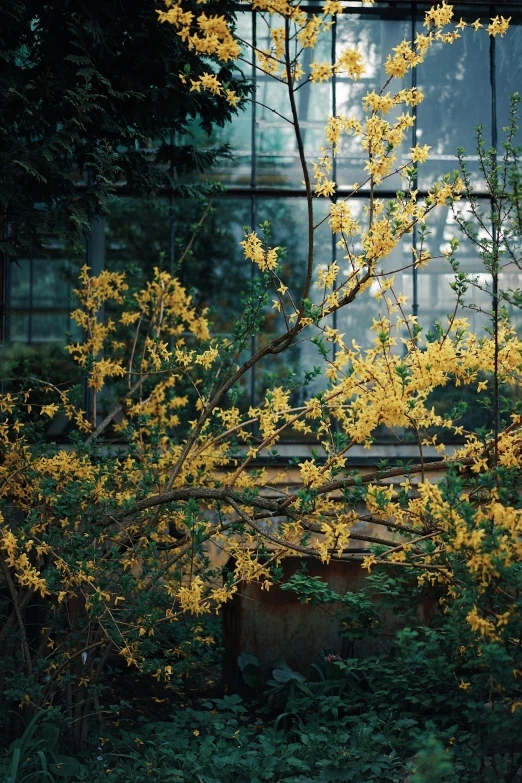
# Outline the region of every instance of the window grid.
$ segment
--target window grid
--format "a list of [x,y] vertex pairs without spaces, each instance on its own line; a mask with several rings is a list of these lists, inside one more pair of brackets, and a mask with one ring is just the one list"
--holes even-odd
[[[259,213],[259,198],[284,199],[306,199],[305,188],[287,187],[268,187],[257,183],[257,156],[256,141],[257,105],[253,102],[251,120],[251,172],[249,188],[232,184],[227,189],[227,196],[236,198],[241,197],[250,199],[252,220],[251,225],[256,226],[259,220],[269,216]],[[381,6],[364,7],[352,6],[354,12],[367,18],[380,18],[384,10],[387,17],[401,20],[409,18],[412,41],[419,29],[419,15],[433,3],[414,2],[406,3],[399,0],[391,1],[386,9]],[[495,56],[496,39],[489,36],[489,77],[491,93],[491,144],[496,147],[498,137],[497,124]],[[482,11],[491,16],[502,13],[507,7],[521,9],[519,4],[505,4],[492,6],[475,0],[467,0],[457,4],[456,9],[466,16]],[[412,267],[412,294],[411,311],[414,316],[422,316],[419,303],[419,269]],[[337,77],[334,75],[331,81],[332,101],[332,113],[337,114]],[[337,25],[332,26],[331,54],[332,62],[336,60],[337,50]],[[338,199],[346,197],[351,191],[342,185],[337,185],[337,193],[329,200],[334,202]],[[416,114],[411,137],[412,147],[418,143],[418,120]],[[395,189],[379,189],[379,197],[390,199],[395,197]],[[256,25],[258,13],[252,11],[253,24],[252,41],[255,48],[257,46]],[[410,74],[410,87],[417,87],[417,69],[411,69]],[[361,189],[353,198],[358,201],[368,198],[370,191]],[[336,238],[332,236],[330,264],[336,259]],[[417,248],[418,232],[416,228],[410,238],[413,249]],[[338,164],[336,156],[333,160],[332,178],[336,183]],[[255,393],[255,380],[252,372],[251,390],[252,404],[256,404]],[[259,76],[254,67],[252,77],[257,91],[260,81]],[[304,9],[310,12],[319,11],[321,7],[310,4]],[[419,188],[419,197],[427,196],[427,189]],[[333,317],[333,326],[337,329],[337,311]],[[486,192],[477,190],[477,195],[487,196]],[[255,352],[255,340],[253,336],[251,350]],[[417,178],[415,178],[413,187],[418,188]],[[335,358],[335,344],[332,350]]]
[[[304,189],[293,185],[279,186],[259,182],[260,151],[259,147],[258,130],[261,126],[257,103],[252,103],[250,119],[250,176],[248,185],[230,184],[221,199],[238,199],[249,204],[251,226],[256,226],[259,220],[270,216],[261,214],[260,201],[264,199],[302,201],[306,196]],[[413,41],[419,28],[419,22],[424,11],[431,6],[432,2],[405,2],[401,0],[390,0],[385,4],[381,3],[375,6],[361,6],[351,3],[347,6],[347,16],[352,14],[369,21],[393,20],[409,24]],[[512,23],[522,23],[522,10],[519,2],[507,2],[500,4],[490,5],[474,0],[463,0],[454,6],[456,15],[460,14],[470,20],[478,14],[492,16],[498,13],[509,13],[513,16]],[[496,146],[498,138],[496,59],[497,40],[489,37],[489,75],[491,99],[491,143]],[[173,193],[163,193],[169,200],[169,239],[168,262],[171,269],[175,269],[176,257],[176,199]],[[19,308],[15,306],[9,308],[11,313],[29,316],[28,342],[32,342],[35,336],[32,331],[34,275],[31,260],[29,281],[30,291],[28,307]],[[104,253],[100,246],[98,230],[98,242],[93,244],[92,237],[85,245],[85,259],[95,271],[104,265]],[[421,277],[417,269],[413,269],[411,276],[412,289],[411,310],[413,315],[423,315],[420,299]],[[252,19],[252,42],[257,47],[259,33],[259,14],[245,6]],[[333,113],[337,113],[339,84],[335,75],[331,82],[331,104]],[[338,47],[337,25],[333,25],[332,29],[330,57],[335,61]],[[255,368],[250,371],[250,392],[252,405],[256,404],[256,383]],[[250,74],[257,92],[264,79],[255,69],[255,58]],[[341,183],[332,201],[347,196],[351,190]],[[413,147],[419,139],[418,118],[412,128],[411,142]],[[395,197],[395,189],[379,189],[379,196],[385,199]],[[333,235],[331,241],[330,264],[336,259],[336,243]],[[413,69],[410,73],[410,86],[417,86],[418,77],[417,70]],[[339,172],[338,159],[333,159],[333,178],[337,183]],[[361,191],[352,198],[359,202],[368,197],[369,191]],[[312,12],[320,10],[320,6],[310,4],[304,9]],[[418,238],[416,229],[411,238],[411,244],[416,247]],[[253,353],[256,348],[256,338],[252,336],[250,348]],[[426,196],[428,191],[419,186],[419,197]],[[336,312],[333,317],[333,327],[338,328],[338,316]],[[125,195],[125,188],[121,188],[121,195]],[[54,312],[53,308],[48,308],[48,314]],[[516,19],[514,14],[516,10],[520,12]],[[251,275],[255,271],[252,264]]]

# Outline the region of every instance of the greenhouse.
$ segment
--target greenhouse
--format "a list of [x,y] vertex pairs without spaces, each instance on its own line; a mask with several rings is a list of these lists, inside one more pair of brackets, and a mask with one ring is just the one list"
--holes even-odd
[[522,779],[522,162],[522,2],[382,0],[172,0],[65,2],[8,1],[1,8],[0,176],[2,337],[0,411],[0,776],[10,783],[60,780],[204,783],[482,783]]

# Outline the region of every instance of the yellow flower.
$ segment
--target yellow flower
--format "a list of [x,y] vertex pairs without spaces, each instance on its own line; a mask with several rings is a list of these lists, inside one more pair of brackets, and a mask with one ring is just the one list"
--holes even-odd
[[42,415],[46,415],[50,417],[54,416],[58,410],[59,409],[57,404],[54,403],[42,406],[41,411]]
[[491,20],[491,23],[488,27],[488,33],[494,37],[498,34],[503,37],[505,33],[508,29],[511,18],[506,19],[500,16],[497,16]]
[[319,63],[313,62],[310,67],[311,69],[311,81],[314,83],[328,81],[331,77],[333,73],[334,66],[327,62]]
[[369,573],[371,571],[371,567],[376,563],[376,559],[374,555],[369,555],[364,558],[362,562],[362,568],[367,569]]
[[226,92],[226,98],[228,103],[235,107],[240,101],[242,99],[234,92],[236,91],[228,90]]
[[137,312],[132,313],[124,312],[120,318],[120,323],[124,325],[129,325],[135,323],[135,321],[139,319],[141,313]]
[[413,148],[411,148],[412,158],[412,162],[418,162],[422,163],[426,161],[429,157],[429,150],[432,148],[428,145],[421,146],[417,145]]
[[328,197],[335,194],[335,182],[324,179],[321,183],[317,184],[315,188],[315,194],[318,196],[323,196]]

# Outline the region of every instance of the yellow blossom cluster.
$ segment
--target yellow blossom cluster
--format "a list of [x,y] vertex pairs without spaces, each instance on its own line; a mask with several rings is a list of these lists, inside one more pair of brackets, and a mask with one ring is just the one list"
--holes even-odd
[[347,546],[349,541],[352,527],[358,520],[357,514],[353,511],[349,514],[342,515],[333,522],[324,521],[321,526],[322,538],[317,547],[318,554],[322,562],[327,563],[330,561],[332,554],[342,555],[343,551]]
[[246,239],[240,243],[243,248],[244,252],[246,258],[254,263],[263,271],[268,271],[273,272],[277,269],[278,263],[278,247],[272,248],[268,248],[257,235],[255,231],[246,235]]

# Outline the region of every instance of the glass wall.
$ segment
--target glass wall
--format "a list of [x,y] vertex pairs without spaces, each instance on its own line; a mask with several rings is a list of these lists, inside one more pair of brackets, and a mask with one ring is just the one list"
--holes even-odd
[[[214,311],[217,328],[225,332],[240,309],[240,296],[252,274],[238,244],[246,227],[268,219],[273,227],[274,244],[289,247],[283,278],[299,290],[306,247],[306,201],[293,130],[284,117],[285,87],[245,65],[255,84],[255,102],[239,114],[233,123],[206,138],[196,125],[192,130],[199,144],[230,143],[234,156],[204,176],[224,183],[226,192],[216,197],[189,256],[178,271],[202,304]],[[475,127],[483,124],[486,144],[499,143],[508,114],[510,93],[522,90],[522,8],[518,2],[493,6],[471,0],[455,4],[455,16],[468,22],[498,14],[512,17],[511,28],[504,39],[475,34],[467,27],[455,45],[435,46],[420,69],[407,75],[403,86],[418,86],[427,96],[418,109],[418,119],[403,144],[405,155],[416,142],[432,146],[430,163],[421,167],[418,184],[420,199],[434,179],[455,168],[455,150],[460,145],[467,150],[476,189],[489,207],[475,152]],[[432,3],[389,1],[367,6],[352,1],[315,50],[306,50],[316,61],[334,61],[347,45],[359,47],[368,68],[358,83],[338,76],[332,82],[305,86],[296,95],[307,158],[314,158],[324,140],[325,117],[328,112],[353,114],[360,110],[360,98],[368,91],[380,87],[384,80],[383,64],[388,53],[404,38],[410,39],[422,29],[424,12]],[[122,192],[83,254],[93,267],[125,268],[143,276],[156,265],[176,270],[190,231],[190,224],[200,218],[202,206],[198,201],[178,200],[168,194],[155,206],[135,194]],[[70,323],[72,276],[81,260],[64,256],[64,248],[56,247],[50,260],[22,259],[9,266],[8,338],[12,343],[64,342]],[[427,245],[438,258],[425,269],[411,271],[412,245],[419,237],[407,237],[388,260],[388,269],[397,269],[396,284],[409,298],[407,306],[427,330],[438,320],[444,320],[453,306],[452,271],[443,255],[452,236],[462,239],[457,256],[463,269],[480,277],[483,273],[475,247],[460,236],[448,208],[440,208],[431,224]],[[361,345],[370,344],[369,328],[377,307],[371,289],[333,319],[341,332]],[[354,182],[364,181],[361,147],[347,139],[335,160],[332,178],[339,184],[338,198],[348,195]],[[238,17],[238,34],[261,49],[267,44],[270,22],[246,8]],[[484,289],[466,302],[472,328],[480,332],[486,327],[489,302],[485,277]],[[287,369],[301,375],[319,362],[315,347],[308,342],[294,347]],[[336,260],[338,251],[325,222],[316,234],[317,264],[329,264]],[[274,369],[268,366],[260,369],[250,388],[254,404],[264,389],[263,373]],[[402,184],[388,179],[379,190],[385,200]],[[328,213],[328,199],[314,201],[318,222]],[[354,211],[362,212],[368,194],[361,190],[354,200]],[[267,332],[276,333],[281,321],[273,312]],[[518,272],[506,269],[510,282],[518,279]],[[318,7],[302,5],[305,10],[318,11]]]

